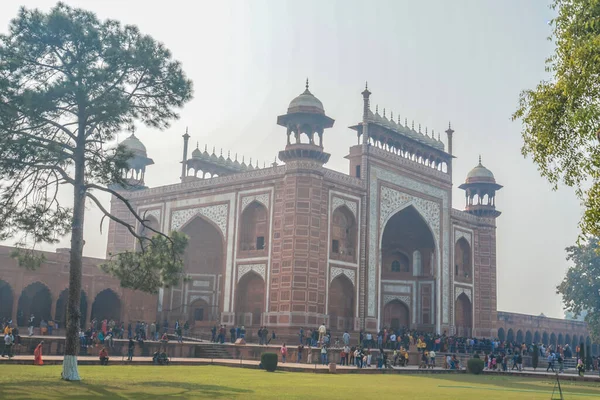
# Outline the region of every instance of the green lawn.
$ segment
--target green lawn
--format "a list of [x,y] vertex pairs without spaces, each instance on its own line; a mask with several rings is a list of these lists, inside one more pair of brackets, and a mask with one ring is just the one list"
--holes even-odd
[[[332,399],[373,398],[382,399],[393,398],[424,399],[428,398],[443,399],[549,399],[553,388],[553,381],[505,376],[444,375],[407,375],[391,374],[381,375],[290,373],[286,372],[269,373],[259,370],[224,367],[202,366],[108,366],[80,366],[80,372],[84,380],[80,383],[69,383],[59,380],[61,366],[44,366],[0,365],[0,399],[95,399],[99,398],[132,399],[204,398],[275,399],[306,399],[325,398]],[[600,398],[600,385],[593,383],[566,382],[562,383],[565,399],[579,398],[584,399]]]

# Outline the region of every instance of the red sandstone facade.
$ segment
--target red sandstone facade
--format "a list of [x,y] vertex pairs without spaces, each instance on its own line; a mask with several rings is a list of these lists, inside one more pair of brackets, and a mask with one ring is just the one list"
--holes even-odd
[[[322,103],[309,92],[308,88],[291,102],[286,113],[276,120],[286,130],[287,141],[278,158],[285,163],[263,168],[196,148],[188,159],[188,133],[184,137],[181,183],[153,188],[142,187],[146,165],[152,164],[142,143],[133,136],[123,142],[137,154],[128,175],[139,189],[122,192],[154,228],[166,232],[178,230],[190,236],[184,264],[190,281],[161,291],[156,297],[126,292],[96,269],[85,277],[88,302],[102,289],[109,286],[121,300],[121,319],[189,320],[196,329],[216,324],[243,325],[252,330],[263,324],[281,333],[317,326],[324,322],[334,331],[374,331],[380,327],[408,327],[421,330],[487,337],[532,330],[533,320],[497,312],[496,255],[496,221],[495,192],[501,188],[480,161],[460,187],[466,191],[465,211],[452,209],[452,128],[447,129],[447,147],[435,135],[380,114],[369,109],[370,91],[364,89],[362,121],[351,127],[358,140],[348,151],[349,169],[348,175],[323,167],[330,157],[324,148],[325,130],[335,123],[325,115]],[[42,276],[42,272],[17,272],[7,273],[14,294],[26,286],[23,275],[30,281],[47,279],[54,300],[67,285],[67,270]],[[125,228],[110,221],[107,254],[135,248],[135,241]],[[576,328],[578,338],[587,335],[584,325],[552,321],[556,337]],[[134,217],[118,199],[112,199],[111,210],[118,217],[135,225]],[[14,303],[11,310],[13,317],[18,312]],[[87,261],[95,266],[100,260]]]

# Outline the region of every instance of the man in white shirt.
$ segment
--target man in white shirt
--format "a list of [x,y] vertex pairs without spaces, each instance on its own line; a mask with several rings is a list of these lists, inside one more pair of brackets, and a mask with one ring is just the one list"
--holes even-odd
[[322,324],[319,328],[318,330],[319,334],[319,343],[324,343],[322,342],[324,335],[325,337],[326,332],[326,328],[324,324]]
[[349,333],[346,330],[343,335],[343,337],[344,345],[347,346],[349,345],[350,337]]
[[11,333],[7,333],[4,337],[4,347],[2,353],[2,357],[8,356],[9,360],[12,356],[12,351],[11,353],[12,347],[13,341],[14,341],[13,337]]

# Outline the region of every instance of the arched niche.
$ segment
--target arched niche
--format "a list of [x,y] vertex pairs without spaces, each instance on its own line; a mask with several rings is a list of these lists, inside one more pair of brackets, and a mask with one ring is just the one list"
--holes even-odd
[[506,339],[505,331],[502,327],[498,329],[498,339],[501,341],[505,341]]
[[235,294],[236,294],[235,309],[237,324],[247,328],[250,326],[260,326],[262,322],[262,314],[265,310],[265,283],[262,277],[257,273],[251,270],[242,276],[238,282]]
[[522,344],[524,341],[524,335],[522,331],[523,330],[518,330],[516,336],[516,341],[518,344]]
[[470,337],[472,333],[472,306],[471,302],[468,297],[465,293],[461,293],[457,298],[455,302],[455,323],[457,334],[457,336]]
[[331,329],[336,331],[351,330],[353,329],[355,310],[355,293],[354,286],[348,277],[344,274],[340,274],[331,281],[328,294],[328,312],[330,319],[329,321]]
[[12,289],[10,285],[6,281],[0,280],[0,321],[13,319],[12,313],[14,298],[14,294]]
[[515,340],[514,332],[512,328],[509,328],[507,334],[507,340],[509,343],[513,343]]
[[[62,291],[57,299],[54,320],[59,323],[59,326],[66,327],[67,322],[68,310],[68,303],[69,289],[67,288]],[[87,324],[86,317],[87,319],[87,312],[88,304],[87,297],[86,293],[82,290],[80,294],[80,327],[85,328]]]
[[394,299],[384,305],[383,314],[383,326],[386,328],[391,329],[395,331],[399,329],[406,329],[410,328],[410,311],[408,305],[402,301],[398,299]]
[[97,294],[92,305],[91,318],[93,320],[101,321],[106,319],[108,321],[113,320],[116,322],[121,321],[121,301],[118,295],[111,289],[105,289]]
[[28,326],[30,315],[34,315],[34,323],[37,327],[42,320],[49,321],[52,317],[51,309],[52,305],[52,298],[50,290],[46,285],[40,282],[34,282],[23,289],[19,298],[17,315],[17,322],[19,326]]
[[[433,271],[435,242],[433,235],[428,225],[416,209],[412,206],[408,206],[395,214],[388,220],[383,231],[381,246],[381,271],[382,279],[389,280],[401,279],[402,280],[411,279],[415,276],[431,276]],[[414,266],[420,266],[420,270],[416,271]],[[400,271],[397,270],[400,265]]]
[[462,282],[466,282],[470,283],[472,280],[472,265],[471,248],[469,244],[465,238],[461,237],[460,239],[456,241],[454,254],[455,274],[455,281]]
[[251,254],[255,252],[259,252],[264,253],[268,247],[269,230],[268,217],[268,210],[264,205],[257,201],[252,201],[242,212],[240,220],[239,249],[241,255],[247,252]]
[[526,331],[525,338],[525,343],[528,345],[533,344],[533,336],[531,332],[530,331]]
[[330,256],[332,259],[356,263],[356,250],[358,230],[358,226],[353,213],[348,207],[344,205],[336,208],[333,212],[331,220],[331,233]]
[[222,309],[225,266],[225,247],[223,237],[219,228],[211,222],[198,214],[181,228],[181,232],[188,236],[188,244],[183,257],[185,274],[189,276],[189,281],[183,283],[179,291],[173,293],[173,288],[169,289],[164,293],[167,300],[166,309],[169,313],[168,320],[185,320],[189,315],[188,307],[190,303],[200,296],[206,300],[210,311],[204,313],[204,322],[208,317],[213,318],[212,323],[218,323]]

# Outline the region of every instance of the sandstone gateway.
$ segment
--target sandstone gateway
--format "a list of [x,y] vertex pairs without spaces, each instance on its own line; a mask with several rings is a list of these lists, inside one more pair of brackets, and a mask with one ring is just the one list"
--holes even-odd
[[[93,267],[102,261],[89,259],[84,270],[84,322],[94,317],[121,320],[189,320],[193,329],[204,331],[216,324],[243,325],[252,334],[263,324],[283,336],[325,323],[332,331],[375,331],[380,327],[401,327],[459,335],[525,341],[527,334],[547,343],[578,343],[589,339],[585,323],[497,312],[496,253],[496,192],[502,188],[480,160],[459,187],[465,191],[465,210],[452,209],[452,150],[453,130],[448,126],[446,147],[434,133],[371,109],[369,89],[363,90],[363,114],[358,123],[350,127],[358,141],[348,151],[349,169],[348,175],[324,167],[330,156],[326,151],[326,131],[335,121],[326,115],[322,102],[310,92],[307,81],[306,90],[291,101],[286,113],[277,117],[283,148],[277,157],[284,164],[261,167],[203,148],[188,152],[189,134],[183,135],[183,154],[180,183],[147,189],[144,184],[145,168],[153,163],[141,142],[133,135],[122,142],[136,154],[126,172],[133,188],[122,192],[154,228],[165,232],[176,230],[186,233],[190,239],[184,262],[189,281],[151,296],[120,289],[117,282]],[[67,254],[49,255],[49,262],[37,273],[18,269],[3,248],[0,316],[24,317],[31,312],[57,320],[64,312],[63,290],[68,286]],[[107,254],[135,248],[135,241],[125,228],[110,222]],[[118,200],[112,202],[112,213],[135,225],[135,219]]]

